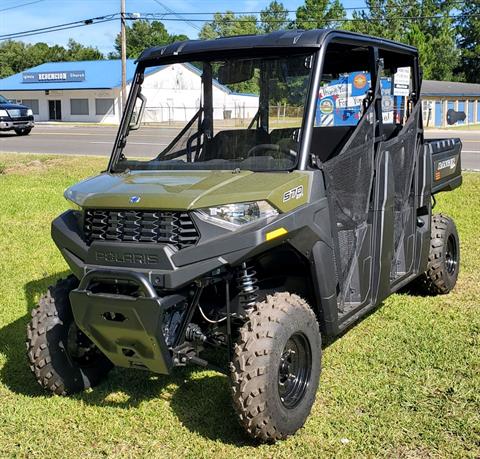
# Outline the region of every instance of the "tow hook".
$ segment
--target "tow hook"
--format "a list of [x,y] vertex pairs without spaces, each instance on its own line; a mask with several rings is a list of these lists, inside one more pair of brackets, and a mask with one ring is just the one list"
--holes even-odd
[[172,363],[173,361],[174,366],[186,366],[189,362],[203,367],[208,367],[208,362],[197,355],[197,351],[194,347],[187,343],[183,343],[183,344],[172,350],[173,354]]

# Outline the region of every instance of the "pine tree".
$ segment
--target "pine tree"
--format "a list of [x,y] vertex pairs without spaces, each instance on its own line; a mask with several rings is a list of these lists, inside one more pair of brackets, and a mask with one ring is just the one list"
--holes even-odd
[[297,28],[306,30],[320,28],[333,28],[338,27],[343,23],[339,20],[346,18],[345,10],[340,1],[341,0],[305,0],[305,3],[297,9],[295,25]]
[[480,83],[480,0],[470,0],[461,6],[461,15],[458,21],[457,29],[458,33],[458,45],[461,54],[460,61],[460,65],[457,70],[463,75],[466,81],[473,83]]

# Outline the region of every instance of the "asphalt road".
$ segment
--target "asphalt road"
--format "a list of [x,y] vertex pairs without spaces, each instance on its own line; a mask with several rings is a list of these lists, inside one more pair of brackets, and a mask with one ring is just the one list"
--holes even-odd
[[426,130],[425,138],[438,138],[459,137],[461,140],[463,145],[461,159],[463,169],[480,171],[480,129],[476,130],[465,131],[457,130]]
[[[65,125],[37,125],[29,136],[20,137],[12,133],[0,133],[0,152],[63,154],[101,155],[110,155],[116,132],[116,127]],[[150,157],[162,150],[175,135],[179,129],[164,127],[149,127],[131,133],[128,144],[129,154],[133,156],[141,156]],[[426,138],[460,137],[463,143],[462,160],[462,168],[480,170],[480,130],[463,131],[457,130],[426,130]]]

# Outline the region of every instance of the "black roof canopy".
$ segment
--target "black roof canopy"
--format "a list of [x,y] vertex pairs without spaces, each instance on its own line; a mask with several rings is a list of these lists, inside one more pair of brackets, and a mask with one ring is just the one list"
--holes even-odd
[[149,48],[144,51],[139,58],[138,63],[153,64],[160,62],[169,62],[199,59],[226,58],[245,53],[248,50],[254,50],[263,54],[280,54],[318,49],[327,40],[332,39],[366,45],[375,45],[382,48],[410,54],[417,54],[416,48],[389,40],[378,38],[356,33],[331,29],[316,29],[307,31],[301,30],[286,30],[263,35],[246,35],[220,38],[211,40],[191,40]]

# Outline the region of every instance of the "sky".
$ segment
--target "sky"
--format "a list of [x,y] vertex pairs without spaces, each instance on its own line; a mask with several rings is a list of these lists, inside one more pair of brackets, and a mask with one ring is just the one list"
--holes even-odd
[[[0,35],[24,31],[96,17],[119,12],[120,0],[0,0]],[[79,28],[22,38],[21,40],[31,43],[44,42],[50,45],[55,44],[66,45],[70,37],[85,45],[91,45],[96,47],[105,54],[113,50],[113,44],[120,27],[119,21],[113,21]],[[234,10],[235,12],[260,11],[269,4],[271,0],[237,0],[233,2],[226,0],[161,0],[161,2],[172,10],[179,13],[212,13],[218,11]],[[131,13],[163,13],[167,11],[154,0],[126,0],[126,12]],[[191,38],[196,38],[199,30],[183,22],[163,21],[170,34],[185,34]],[[281,0],[288,10],[294,10],[304,2],[301,0]],[[344,0],[343,4],[347,7],[359,7],[364,5],[363,0]],[[198,28],[202,27],[202,22],[195,22]],[[201,18],[210,17],[202,14]]]

